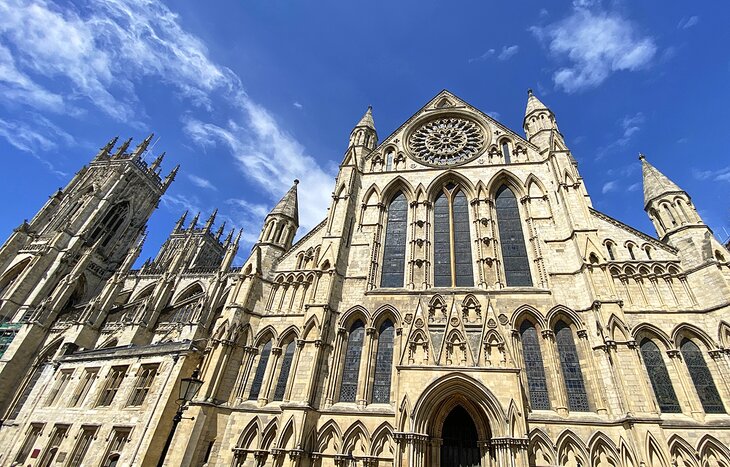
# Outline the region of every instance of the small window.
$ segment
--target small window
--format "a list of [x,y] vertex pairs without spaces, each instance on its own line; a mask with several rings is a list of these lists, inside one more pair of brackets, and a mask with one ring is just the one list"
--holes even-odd
[[351,327],[347,340],[345,359],[343,367],[342,381],[340,390],[339,401],[344,402],[355,402],[357,393],[358,380],[361,356],[364,342],[364,324],[361,320],[357,320]]
[[62,370],[57,377],[54,385],[50,393],[46,402],[46,406],[51,406],[56,405],[61,398],[65,389],[70,381],[73,371],[74,370]]
[[265,344],[261,351],[257,367],[249,394],[249,400],[254,400],[258,398],[262,387],[264,375],[267,367],[272,347],[272,342],[271,340]]
[[634,251],[634,247],[632,244],[628,244],[627,247],[629,254],[629,255],[632,260],[636,260],[635,254]]
[[504,140],[501,145],[503,157],[504,157],[504,163],[508,165],[511,161],[511,157],[509,143],[507,140]]
[[56,459],[58,449],[64,438],[69,428],[67,425],[56,425],[51,435],[51,438],[44,452],[38,465],[44,467],[48,467],[52,465]]
[[570,326],[563,321],[559,321],[555,329],[556,342],[561,366],[562,373],[567,393],[569,410],[573,411],[588,412],[589,408],[588,400],[583,377],[578,353]]
[[130,428],[114,428],[110,443],[104,456],[104,462],[102,463],[102,467],[117,467],[121,453],[127,442],[128,442],[131,430]]
[[68,467],[80,467],[95,436],[98,429],[98,426],[86,426],[88,427],[83,427],[76,444],[71,454]]
[[393,353],[394,337],[394,326],[391,320],[387,319],[380,327],[378,337],[374,377],[372,403],[390,403],[390,397]]
[[613,248],[613,244],[610,242],[606,242],[606,247],[608,255],[610,259],[611,260],[615,260],[615,256]]
[[644,363],[661,412],[668,413],[677,413],[681,412],[680,406],[675,392],[661,352],[654,342],[649,339],[645,339],[641,344],[640,349]]
[[652,259],[651,252],[651,248],[648,246],[645,247],[645,251],[647,258],[647,259],[651,260]]
[[391,150],[389,150],[386,155],[386,171],[391,171],[393,168],[394,156],[394,152]]
[[141,406],[149,391],[159,368],[159,364],[152,364],[150,365],[143,365],[138,371],[136,382],[128,403],[129,406]]
[[528,321],[524,321],[520,327],[520,336],[528,385],[530,402],[532,410],[550,410],[550,403],[545,374],[543,360],[539,343],[537,331],[534,325]]
[[92,386],[98,374],[99,368],[92,368],[85,370],[83,375],[72,400],[72,406],[78,406],[82,405]]
[[24,464],[27,458],[41,434],[44,426],[35,424],[31,425],[30,429],[22,446],[15,458],[15,462],[19,464]]
[[407,221],[408,207],[407,200],[403,192],[397,192],[388,206],[387,221],[385,235],[381,280],[381,287],[394,288],[404,287],[404,276],[406,249]]
[[123,380],[128,367],[126,366],[111,367],[108,376],[107,374],[105,385],[101,393],[97,406],[110,406]]

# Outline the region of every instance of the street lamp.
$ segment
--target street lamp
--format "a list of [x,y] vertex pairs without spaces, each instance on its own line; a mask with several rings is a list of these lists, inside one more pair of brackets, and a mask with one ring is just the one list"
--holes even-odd
[[187,403],[191,401],[197,394],[204,382],[199,377],[199,370],[197,367],[190,377],[181,379],[179,390],[178,408],[172,420],[172,426],[169,434],[163,449],[158,463],[158,467],[162,467],[164,462],[178,424],[183,419],[182,415]]

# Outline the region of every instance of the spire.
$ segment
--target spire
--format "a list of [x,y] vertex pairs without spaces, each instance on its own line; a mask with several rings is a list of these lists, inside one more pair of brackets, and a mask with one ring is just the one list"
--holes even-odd
[[154,172],[156,170],[160,167],[166,153],[167,152],[162,152],[152,163],[150,166],[150,170]]
[[119,148],[115,154],[115,157],[122,157],[129,146],[132,140],[132,138],[130,138],[124,142]]
[[230,244],[231,243],[233,234],[235,229],[231,229],[228,234],[224,242],[224,247],[227,248]]
[[218,208],[216,208],[211,215],[207,221],[205,225],[205,232],[210,231],[215,220],[218,212]]
[[535,96],[532,89],[528,89],[528,97],[526,109],[525,113],[525,117],[536,111],[543,110],[550,111],[550,109]]
[[177,222],[175,226],[174,231],[178,231],[181,230],[185,222],[186,218],[188,214],[188,210],[186,210],[182,215]]
[[108,156],[109,152],[113,149],[117,142],[119,137],[117,136],[113,138],[103,147],[102,147],[96,157],[96,159],[103,157]]
[[278,214],[292,218],[298,227],[298,205],[297,186],[300,180],[295,179],[293,185],[272,210],[269,215]]
[[683,193],[685,192],[648,162],[644,154],[640,154],[639,158],[642,164],[642,171],[644,194],[644,199],[645,207],[647,207],[651,201],[665,194],[679,192]]
[[220,239],[224,231],[226,224],[226,222],[224,221],[216,233],[216,240],[220,241]]
[[193,231],[196,227],[200,216],[200,212],[198,212],[195,216],[191,222],[191,223],[188,228],[189,231]]
[[365,127],[374,131],[375,131],[375,126],[372,113],[372,106],[368,106],[367,110],[361,119],[355,127]]
[[146,137],[136,148],[133,152],[132,156],[135,157],[141,157],[142,153],[146,150],[149,145],[149,144],[154,136],[154,133],[152,133]]
[[175,179],[178,172],[180,168],[180,166],[178,163],[168,175],[165,179],[163,185],[163,189],[166,190],[169,186]]

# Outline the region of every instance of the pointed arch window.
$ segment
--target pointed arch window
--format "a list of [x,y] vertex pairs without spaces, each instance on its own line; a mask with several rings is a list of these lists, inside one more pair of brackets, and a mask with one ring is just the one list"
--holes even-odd
[[511,158],[509,142],[507,140],[503,140],[501,144],[502,152],[504,158],[504,162],[505,164],[509,164],[511,162]]
[[641,355],[646,369],[661,412],[668,413],[680,413],[681,409],[662,355],[661,351],[653,341],[649,339],[644,339],[640,346]]
[[532,286],[532,282],[528,257],[522,228],[522,224],[516,197],[507,186],[503,185],[497,190],[495,201],[496,213],[506,286]]
[[524,321],[520,328],[520,332],[524,363],[528,384],[530,403],[533,410],[550,410],[550,404],[542,356],[537,333],[535,326],[530,321]]
[[339,401],[344,402],[355,402],[357,391],[360,364],[362,349],[364,341],[364,324],[361,320],[357,320],[353,324],[350,329],[348,337],[343,368],[342,381],[340,391]]
[[282,357],[281,369],[277,383],[273,400],[276,401],[282,401],[284,397],[290,373],[295,350],[295,341],[293,340],[286,346],[283,358]]
[[100,224],[96,226],[90,237],[90,242],[93,244],[99,239],[103,237],[101,244],[101,248],[106,247],[117,234],[120,228],[124,222],[129,212],[129,202],[121,202],[112,207],[103,218]]
[[257,367],[249,394],[249,399],[252,400],[258,398],[262,387],[264,375],[267,367],[272,347],[272,340],[266,343],[262,349]]
[[470,287],[474,285],[473,275],[468,203],[466,196],[458,186],[451,182],[446,184],[434,203],[434,287]]
[[381,287],[404,287],[405,250],[406,248],[407,214],[408,204],[405,196],[402,192],[398,192],[392,199],[388,207],[386,231],[383,257],[381,281]]
[[563,321],[559,321],[555,328],[556,341],[561,367],[563,377],[568,398],[569,411],[589,411],[589,406],[584,381],[582,374],[579,358],[570,326]]
[[381,325],[379,330],[375,366],[373,390],[372,403],[390,403],[391,378],[395,329],[392,321],[387,318]]
[[692,340],[686,338],[681,343],[680,350],[704,410],[707,413],[726,413],[719,394],[711,374],[700,349]]

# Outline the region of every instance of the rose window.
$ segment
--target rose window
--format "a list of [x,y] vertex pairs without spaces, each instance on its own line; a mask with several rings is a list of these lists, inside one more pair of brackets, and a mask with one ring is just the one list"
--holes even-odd
[[484,135],[480,126],[473,121],[457,117],[444,117],[425,123],[412,134],[409,139],[410,150],[421,161],[431,165],[450,165],[467,162],[477,156],[484,146]]

